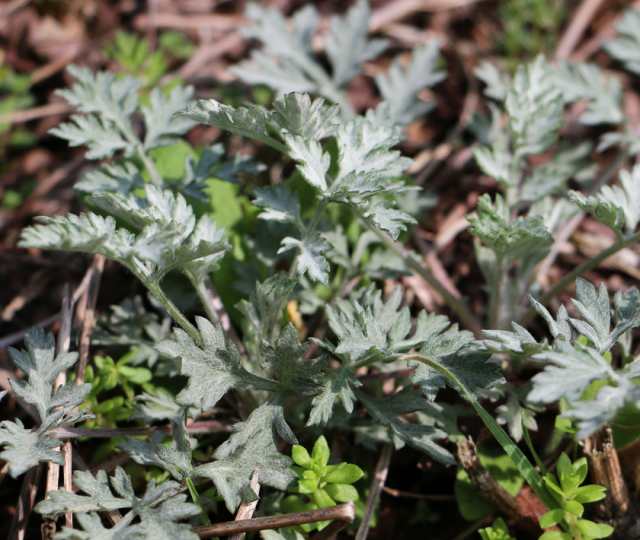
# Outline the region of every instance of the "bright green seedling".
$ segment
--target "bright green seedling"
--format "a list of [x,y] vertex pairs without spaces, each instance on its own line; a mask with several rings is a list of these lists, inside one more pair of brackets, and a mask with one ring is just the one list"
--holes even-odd
[[[332,507],[339,503],[354,502],[359,499],[358,490],[352,485],[364,476],[362,469],[354,464],[343,462],[336,465],[330,465],[329,461],[331,452],[325,437],[321,435],[314,444],[311,454],[301,445],[293,445],[291,456],[295,464],[293,468],[298,478],[295,495],[288,496],[284,502],[284,506],[291,511],[301,511]],[[315,529],[320,530],[327,526],[330,522],[321,522],[313,524],[302,525],[304,532],[309,532]]]
[[582,485],[588,473],[588,466],[586,458],[581,458],[572,463],[567,455],[563,453],[556,464],[556,474],[550,473],[544,476],[544,481],[549,491],[558,502],[560,506],[544,514],[539,521],[541,528],[548,529],[555,527],[563,530],[548,530],[538,540],[589,540],[610,537],[614,530],[610,525],[596,522],[582,518],[584,511],[584,504],[602,500],[606,495],[606,488],[596,484]]
[[497,518],[490,527],[479,529],[478,532],[482,540],[515,540],[515,538],[509,534],[508,528],[506,524],[502,518]]
[[[151,382],[152,372],[145,367],[129,365],[131,354],[127,354],[115,361],[110,357],[98,356],[94,358],[94,365],[87,366],[86,381],[91,384],[91,391],[85,402],[86,409],[93,411],[97,418],[91,421],[91,425],[107,427],[114,427],[116,423],[130,418],[133,411],[133,405],[135,396],[141,389],[147,392],[153,392],[154,387]],[[113,394],[117,388],[117,394]]]

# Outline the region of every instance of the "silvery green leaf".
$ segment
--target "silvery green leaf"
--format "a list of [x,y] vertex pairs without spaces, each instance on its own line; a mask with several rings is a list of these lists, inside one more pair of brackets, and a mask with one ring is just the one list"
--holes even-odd
[[605,43],[604,48],[609,54],[619,61],[630,71],[636,74],[640,74],[640,10],[633,8],[626,11],[624,15],[616,26],[618,35],[613,39]]
[[627,404],[637,405],[640,400],[640,387],[628,381],[617,386],[605,386],[599,390],[595,399],[587,401],[572,403],[570,408],[562,415],[573,419],[577,422],[578,430],[577,437],[583,439],[593,434],[612,421],[620,410]]
[[489,195],[483,195],[479,200],[475,214],[468,217],[471,232],[481,240],[483,244],[492,249],[498,257],[513,260],[524,258],[540,260],[545,255],[552,243],[553,239],[546,227],[541,217],[537,216],[523,218],[519,217],[512,221],[509,220],[508,210],[501,196],[497,195],[494,204]]
[[329,370],[325,375],[318,394],[313,397],[311,409],[307,423],[307,426],[326,424],[332,418],[334,406],[339,402],[347,413],[352,414],[356,398],[353,389],[362,385],[353,375],[349,369],[342,367],[343,368]]
[[481,146],[477,147],[473,150],[473,154],[480,169],[486,174],[492,177],[505,186],[513,185],[513,156],[506,146],[506,141],[498,139],[490,146]]
[[234,426],[235,433],[215,451],[215,461],[195,468],[194,475],[211,479],[224,500],[229,511],[233,513],[242,501],[242,495],[246,490],[253,472],[257,471],[260,484],[270,486],[284,491],[294,478],[290,467],[291,461],[288,457],[278,452],[275,442],[274,426],[278,423],[278,416],[282,414],[280,408],[267,403],[262,405],[253,411],[246,421]]
[[342,17],[332,17],[329,34],[327,38],[326,51],[332,66],[332,79],[337,86],[344,85],[360,72],[363,63],[379,55],[387,47],[387,40],[379,39],[368,40],[368,33],[370,14],[370,8],[367,0],[358,0],[348,12]]
[[205,124],[214,126],[237,135],[260,141],[281,150],[282,146],[271,134],[268,127],[269,113],[261,107],[249,104],[244,107],[235,108],[221,103],[213,99],[201,99],[191,103],[181,114],[194,121]]
[[588,142],[567,148],[558,150],[550,160],[534,168],[525,178],[521,190],[520,199],[524,201],[537,202],[548,196],[565,192],[568,181],[573,178],[578,178],[589,170],[588,159],[591,153],[591,146]]
[[294,529],[290,528],[283,529],[279,529],[278,531],[272,530],[266,530],[260,531],[260,535],[263,540],[304,540],[304,535]]
[[151,518],[145,518],[139,523],[128,528],[122,537],[125,540],[198,540],[200,537],[193,530],[191,525],[172,522],[164,519],[160,516],[155,516]]
[[20,247],[39,247],[39,248],[102,254],[109,258],[116,260],[123,260],[129,256],[134,242],[134,237],[130,232],[123,229],[117,229],[115,220],[109,216],[105,217],[92,213],[86,213],[79,215],[57,216],[53,217],[41,216],[36,218],[38,225],[28,227],[22,231],[20,243]]
[[486,339],[482,340],[482,345],[492,352],[506,352],[518,355],[529,356],[546,349],[548,347],[546,343],[538,343],[532,335],[522,326],[512,321],[512,331],[504,330],[483,330],[483,335]]
[[297,196],[282,185],[276,185],[259,188],[255,190],[256,197],[253,202],[257,206],[263,209],[260,215],[260,219],[282,222],[287,222],[296,223],[300,221],[300,205]]
[[405,389],[399,393],[379,399],[368,395],[358,389],[355,394],[365,407],[372,418],[386,428],[396,448],[400,448],[407,444],[426,453],[439,462],[446,464],[453,464],[454,460],[450,452],[436,441],[447,438],[445,432],[431,425],[413,424],[403,420],[402,416],[412,412],[423,410],[427,407],[427,403],[420,395],[409,389]]
[[297,167],[304,179],[323,194],[327,193],[327,174],[330,164],[330,158],[329,154],[325,152],[318,141],[297,136],[285,136],[289,156],[298,163]]
[[194,121],[184,116],[176,114],[185,109],[193,95],[193,87],[176,86],[167,97],[159,88],[153,89],[149,96],[149,105],[141,107],[145,122],[145,130],[144,147],[148,149],[172,143],[176,136],[183,135],[194,125]]
[[39,513],[46,515],[57,515],[67,512],[87,512],[108,511],[129,508],[133,505],[135,497],[130,480],[122,468],[117,467],[110,487],[106,472],[100,469],[94,477],[90,472],[80,471],[74,471],[74,484],[82,494],[61,490],[50,491],[45,499],[36,505],[35,510]]
[[505,107],[509,117],[509,127],[513,137],[516,150],[519,155],[538,154],[544,151],[555,142],[562,120],[562,111],[563,103],[558,89],[555,83],[552,69],[543,57],[539,56],[535,61],[518,67],[505,100]]
[[569,316],[564,306],[561,306],[558,310],[556,318],[555,320],[548,310],[539,302],[530,295],[529,299],[535,309],[544,319],[548,327],[550,332],[554,339],[563,339],[567,341],[571,340],[572,334],[571,327],[569,321]]
[[90,148],[87,157],[91,159],[96,159],[110,156],[120,150],[132,151],[131,139],[135,138],[129,117],[138,107],[138,90],[140,83],[135,79],[127,76],[119,78],[108,72],[100,72],[93,74],[90,70],[76,66],[69,66],[68,71],[76,80],[70,89],[58,91],[70,104],[86,116],[72,116],[72,121],[61,125],[50,131],[55,135],[68,140],[72,146],[86,145]]
[[416,224],[416,219],[412,216],[401,210],[386,206],[383,198],[372,200],[364,214],[365,217],[370,219],[378,228],[387,232],[393,239],[397,239],[401,232],[405,231],[407,224]]
[[266,347],[278,337],[282,329],[282,319],[285,306],[292,297],[297,285],[296,281],[292,279],[285,274],[281,272],[275,274],[264,281],[255,284],[255,289],[248,300],[242,300],[237,307],[244,317],[245,329],[245,346],[260,364],[264,364],[263,358]]
[[140,172],[136,166],[129,162],[107,164],[91,170],[83,174],[80,181],[74,185],[74,189],[84,193],[108,192],[126,195],[135,189],[144,185],[144,181]]
[[589,347],[574,346],[565,342],[559,342],[556,349],[542,352],[533,356],[534,360],[544,364],[544,370],[532,378],[533,387],[528,396],[528,400],[534,403],[551,403],[565,398],[571,401],[577,401],[591,382],[611,376],[615,376],[610,364],[597,350]]
[[188,378],[188,386],[177,395],[178,402],[185,405],[193,405],[204,411],[211,409],[224,395],[228,390],[235,386],[245,385],[253,380],[253,376],[242,368],[240,361],[240,355],[235,345],[226,342],[222,328],[201,317],[197,317],[196,321],[202,340],[203,346],[198,346],[181,328],[174,328],[173,338],[160,343],[157,347],[162,354],[180,361],[180,373]]
[[[489,392],[505,381],[500,366],[492,360],[488,354],[470,349],[466,350],[462,348],[465,343],[465,337],[453,339],[453,352],[439,356],[429,353],[430,344],[427,342],[421,353],[437,361],[449,371],[453,373],[471,392],[480,396]],[[427,400],[434,401],[439,390],[451,383],[443,378],[438,372],[423,363],[409,362],[416,368],[412,379],[420,388]]]
[[66,70],[74,77],[75,81],[71,88],[57,91],[68,103],[83,113],[94,113],[116,123],[124,122],[136,110],[138,103],[138,90],[141,83],[130,76],[118,77],[112,72],[98,72],[94,74],[87,68],[71,65]]
[[[108,540],[114,538],[151,540],[157,538],[169,538],[160,536],[159,527],[172,534],[168,537],[189,540],[197,538],[189,525],[179,525],[175,523],[198,514],[200,510],[196,505],[186,502],[186,496],[179,493],[182,489],[178,482],[166,481],[157,487],[153,482],[149,483],[142,497],[136,496],[130,479],[122,468],[118,467],[110,480],[104,471],[100,471],[94,476],[89,472],[78,471],[74,472],[74,484],[82,494],[60,490],[50,491],[45,499],[36,505],[35,511],[48,516],[56,516],[65,512],[78,513],[78,521],[85,531],[95,532],[104,536],[96,536]],[[111,529],[107,531],[100,527],[96,518],[97,514],[85,514],[89,512],[104,512],[121,509],[131,509],[129,513]],[[79,531],[66,529],[61,538],[80,539],[88,538]],[[129,525],[137,516],[141,521],[134,525]]]
[[[102,254],[123,264],[132,270],[135,275],[158,280],[171,270],[179,270],[197,279],[217,265],[228,247],[223,232],[205,215],[197,221],[193,211],[182,195],[160,190],[152,185],[147,185],[145,189],[146,198],[142,199],[132,195],[126,197],[117,193],[100,192],[93,194],[90,200],[94,205],[111,214],[107,218],[91,213],[78,216],[50,217],[37,218],[43,224],[24,229],[20,245]],[[127,223],[137,234],[123,228],[117,228],[113,215]]]
[[605,352],[610,332],[611,318],[611,310],[608,292],[604,283],[601,283],[598,289],[588,281],[581,278],[576,279],[576,299],[571,300],[584,320],[574,319],[570,319],[571,324],[575,327],[578,332],[589,338],[594,345],[600,352]]
[[511,85],[511,81],[509,77],[502,72],[493,64],[489,62],[483,61],[479,65],[475,70],[474,73],[486,86],[484,92],[486,96],[497,101],[504,101]]
[[631,355],[632,334],[629,330],[634,327],[638,326],[640,318],[640,291],[634,287],[624,292],[620,291],[616,292],[614,298],[616,325],[613,333],[621,345],[625,356]]
[[67,384],[54,390],[53,385],[57,376],[75,364],[78,357],[77,353],[63,353],[56,355],[53,335],[45,333],[40,327],[28,332],[25,337],[26,350],[9,349],[9,353],[14,363],[25,375],[25,379],[10,379],[11,387],[16,396],[25,402],[35,407],[39,421],[39,426],[27,430],[18,418],[15,422],[7,420],[0,423],[0,447],[5,448],[0,454],[0,458],[8,462],[10,473],[14,478],[43,461],[51,461],[62,464],[62,456],[57,448],[60,444],[52,430],[58,427],[70,426],[91,416],[79,412],[77,408],[84,400],[92,388],[89,384]]
[[9,464],[9,473],[14,479],[42,462],[52,462],[63,466],[64,458],[58,449],[60,441],[31,429],[25,429],[20,419],[13,422],[8,420],[0,422],[0,447],[5,447],[0,454],[0,458]]
[[328,245],[323,239],[318,236],[299,238],[285,237],[281,243],[281,247],[278,251],[278,254],[292,250],[297,250],[297,272],[301,275],[307,274],[312,280],[320,282],[324,284],[328,283],[330,266],[323,254],[328,250]]
[[433,104],[418,99],[418,93],[425,88],[434,86],[445,78],[445,73],[437,68],[440,59],[438,42],[434,40],[413,49],[410,61],[405,67],[399,59],[393,62],[387,72],[376,76],[375,80],[382,96],[384,106],[391,122],[395,124],[405,125],[429,111]]
[[537,431],[538,427],[534,412],[523,405],[520,401],[519,392],[511,392],[506,402],[496,408],[496,418],[499,424],[506,425],[509,432],[516,442],[520,442],[523,435],[523,428],[533,431]]
[[[317,69],[324,73],[323,68],[315,61],[311,47],[312,38],[317,25],[318,13],[312,5],[308,5],[296,12],[292,18],[290,26],[278,9],[262,7],[258,4],[252,3],[247,6],[246,15],[252,23],[243,29],[248,37],[258,39],[263,45],[262,51],[253,51],[250,59],[235,65],[232,71],[244,81],[250,84],[265,84],[283,93],[292,92],[309,92],[317,89],[318,81],[313,76]],[[311,74],[309,71],[309,65],[313,66]]]
[[154,433],[150,442],[129,438],[119,444],[119,447],[129,454],[134,461],[142,465],[155,465],[170,473],[174,479],[181,481],[191,476],[193,467],[191,461],[192,447],[184,425],[184,420],[180,418],[173,421],[172,442],[168,445],[163,444],[164,434],[160,433]]
[[571,199],[582,209],[588,212],[600,221],[620,233],[624,230],[629,233],[634,232],[640,219],[640,171],[640,166],[636,165],[631,172],[624,170],[620,172],[620,185],[608,186],[603,186],[597,194],[587,197],[575,191],[570,193]]
[[174,395],[162,388],[158,388],[152,393],[143,392],[136,396],[136,403],[133,418],[141,419],[147,424],[160,420],[173,420],[180,416],[185,408],[178,404]]
[[587,125],[592,125],[604,123],[617,124],[622,122],[624,117],[621,105],[622,97],[622,90],[618,79],[606,77],[601,69],[594,64],[563,62],[556,70],[556,84],[561,91],[562,97],[566,103],[582,100],[587,100],[587,108],[580,116],[580,122]]
[[69,145],[73,147],[82,146],[88,146],[88,152],[84,155],[88,159],[99,159],[109,157],[122,150],[129,156],[132,145],[120,132],[114,124],[108,120],[92,115],[74,115],[69,122],[64,123],[50,130],[51,134],[68,141]]
[[118,538],[124,538],[120,535],[128,529],[128,523],[124,522],[119,526],[108,529],[102,524],[102,519],[98,513],[77,513],[74,517],[78,524],[83,529],[81,530],[65,527],[55,536],[55,540],[118,540]]
[[339,107],[326,103],[322,98],[311,99],[308,94],[294,93],[287,93],[274,100],[270,123],[274,126],[283,134],[287,134],[305,139],[321,140],[333,135],[339,123]]

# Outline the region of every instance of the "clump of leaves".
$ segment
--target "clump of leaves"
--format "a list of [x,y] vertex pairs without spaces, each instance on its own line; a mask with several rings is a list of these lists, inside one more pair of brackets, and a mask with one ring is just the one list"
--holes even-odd
[[[283,508],[293,511],[305,511],[334,506],[339,503],[354,502],[359,499],[358,491],[353,485],[365,475],[362,469],[354,464],[344,462],[334,465],[329,464],[331,451],[325,437],[321,435],[314,444],[311,454],[301,445],[293,445],[291,453],[292,458],[295,465],[294,470],[297,476],[296,495],[289,495],[283,502]],[[309,532],[314,529],[321,530],[327,526],[328,522],[321,522],[316,524],[302,525],[302,530]]]
[[54,382],[58,375],[74,365],[78,358],[78,354],[74,352],[55,354],[54,336],[39,329],[28,332],[25,339],[26,350],[8,349],[14,364],[25,374],[26,380],[11,380],[11,387],[16,396],[30,407],[37,425],[28,429],[19,418],[14,421],[5,420],[0,423],[0,444],[4,449],[0,454],[0,458],[8,462],[10,475],[17,477],[41,462],[50,461],[61,465],[65,462],[58,448],[62,442],[56,437],[56,430],[74,425],[91,416],[80,411],[78,407],[84,400],[91,390],[91,384],[76,385],[72,382],[54,389]]
[[558,526],[563,530],[552,530],[544,533],[539,540],[594,540],[611,536],[614,530],[610,525],[591,521],[582,517],[584,512],[584,504],[596,502],[605,498],[607,490],[602,486],[594,484],[582,485],[586,478],[588,471],[587,461],[584,457],[572,462],[564,452],[559,458],[556,464],[556,474],[548,473],[543,479],[554,497],[561,506],[546,513],[539,520],[541,528],[546,529]]
[[478,532],[482,540],[515,540],[515,538],[509,534],[509,530],[507,525],[502,518],[497,518],[490,527],[483,528],[478,530]]

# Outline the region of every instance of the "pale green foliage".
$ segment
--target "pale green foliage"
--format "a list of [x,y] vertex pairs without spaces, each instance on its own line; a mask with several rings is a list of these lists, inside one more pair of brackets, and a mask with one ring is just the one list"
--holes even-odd
[[12,390],[17,397],[35,409],[38,426],[27,430],[20,420],[13,421],[5,420],[0,423],[0,446],[5,447],[0,454],[0,458],[8,462],[10,475],[15,478],[41,462],[50,461],[62,465],[64,461],[58,448],[60,441],[56,439],[55,429],[72,425],[91,416],[77,410],[91,389],[89,384],[76,385],[72,383],[54,389],[54,381],[59,373],[63,372],[75,364],[78,357],[77,353],[62,353],[56,356],[53,336],[38,328],[27,333],[25,340],[26,350],[8,349],[14,364],[26,375],[24,380],[14,379],[10,380]]
[[[196,220],[193,210],[187,203],[182,195],[160,190],[147,184],[145,201],[136,197],[110,193],[99,193],[91,197],[90,202],[112,215],[105,217],[92,213],[49,218],[45,217],[38,218],[41,224],[25,229],[22,234],[21,245],[25,247],[37,247],[100,254],[121,263],[142,279],[158,281],[170,270],[178,270],[198,280],[217,265],[227,248],[222,231],[206,216]],[[117,226],[114,217],[124,221],[131,230]]]
[[605,44],[605,48],[608,53],[623,64],[625,68],[636,74],[640,74],[640,10],[634,9],[629,9],[615,27],[618,33],[615,39],[609,41]]
[[[363,63],[378,56],[386,48],[387,42],[383,39],[371,39],[367,38],[371,12],[367,0],[359,0],[342,16],[334,16],[331,20],[329,31],[326,35],[326,51],[331,68],[329,73],[316,57],[310,45],[318,23],[318,13],[312,5],[307,5],[292,16],[289,24],[278,10],[260,7],[256,4],[249,4],[247,14],[253,24],[245,30],[246,34],[261,41],[263,49],[253,51],[250,59],[235,66],[232,71],[249,84],[264,84],[273,88],[282,94],[293,92],[307,92],[319,95],[340,104],[346,116],[352,116],[351,107],[347,104],[344,86],[362,71]],[[418,95],[421,90],[435,85],[445,77],[444,72],[438,70],[439,56],[439,46],[435,40],[414,50],[410,59],[405,65],[399,60],[394,61],[387,72],[376,76],[375,80],[383,100],[374,113],[380,122],[392,125],[405,125],[425,114],[431,108],[431,104],[421,100]]]
[[[300,205],[295,195],[282,186],[261,189],[257,191],[256,204],[264,209],[261,218],[268,220],[290,223],[297,235],[282,237],[280,253],[291,251],[296,252],[298,273],[326,284],[329,278],[329,266],[324,255],[328,247],[318,230],[318,222],[325,204],[336,202],[351,206],[376,225],[396,237],[414,218],[397,208],[396,197],[407,190],[405,183],[398,179],[411,162],[392,149],[400,140],[398,129],[381,124],[372,113],[366,117],[359,117],[337,124],[336,108],[302,94],[289,94],[276,99],[272,111],[253,105],[237,108],[220,104],[214,100],[199,100],[183,113],[193,119],[267,144],[287,155],[296,162],[299,173],[316,191],[321,204],[314,219],[307,222],[300,217]],[[323,142],[330,137],[334,138],[339,153],[333,169],[330,154]]]
[[620,172],[620,185],[608,186],[603,186],[597,194],[587,197],[576,191],[571,192],[571,198],[579,207],[613,229],[619,234],[634,232],[640,219],[640,166],[636,166],[630,171],[624,170]]
[[[180,493],[181,489],[179,483],[167,481],[157,486],[151,481],[142,497],[136,496],[130,479],[122,468],[118,467],[110,480],[104,471],[100,471],[94,476],[88,472],[78,471],[74,472],[74,484],[82,494],[59,490],[49,492],[46,499],[37,504],[35,511],[45,515],[59,515],[65,512],[78,513],[78,520],[85,532],[65,528],[56,538],[79,540],[88,538],[111,539],[121,538],[149,540],[159,538],[175,538],[181,540],[194,540],[198,538],[189,525],[177,523],[199,513],[198,507],[185,501],[186,495]],[[105,529],[101,524],[97,512],[128,509],[128,513],[111,529]],[[140,521],[132,524],[136,518]]]
[[253,382],[253,377],[241,366],[239,353],[233,344],[226,343],[222,329],[204,318],[198,317],[196,321],[202,340],[202,347],[196,344],[186,332],[175,327],[172,339],[166,340],[159,344],[158,348],[161,353],[172,358],[180,359],[180,373],[189,378],[189,383],[177,396],[178,401],[184,405],[193,405],[202,410],[211,409],[224,395],[232,387]]
[[[572,318],[563,306],[555,319],[542,305],[532,300],[536,309],[546,321],[554,342],[538,341],[527,331],[516,325],[513,332],[485,332],[489,340],[484,343],[491,350],[529,357],[543,366],[543,370],[532,378],[532,387],[527,399],[534,403],[553,403],[564,399],[568,406],[562,415],[577,420],[579,438],[586,437],[613,419],[619,410],[628,404],[640,403],[640,388],[635,381],[640,371],[640,363],[626,359],[622,368],[616,370],[611,361],[610,352],[617,343],[624,344],[630,337],[630,330],[640,326],[640,294],[635,288],[616,296],[615,318],[611,318],[611,306],[606,288],[602,284],[598,290],[589,282],[578,278],[574,305],[581,318]],[[600,385],[592,390],[593,383]]]
[[[129,76],[118,78],[113,74],[106,72],[100,72],[94,75],[90,70],[72,65],[68,70],[77,81],[70,89],[58,91],[71,105],[85,115],[74,115],[69,122],[54,128],[51,133],[68,141],[71,146],[86,146],[90,149],[86,156],[90,159],[98,159],[113,156],[117,151],[122,151],[129,156],[146,149],[163,145],[189,130],[193,123],[185,118],[177,120],[173,118],[174,114],[185,107],[193,95],[193,88],[177,86],[167,98],[157,88],[150,94],[150,106],[140,108],[138,98],[140,82]],[[145,136],[143,141],[138,137],[133,126],[132,117],[139,109],[145,120]]]
[[[212,479],[231,513],[236,509],[249,489],[249,481],[253,471],[257,471],[260,484],[284,490],[294,477],[290,468],[291,460],[278,452],[275,439],[275,430],[283,424],[281,408],[270,404],[263,404],[252,412],[248,419],[234,426],[235,433],[217,449],[214,455],[216,459],[211,463],[196,467],[194,474]],[[282,436],[282,428],[277,432]]]
[[[546,253],[553,240],[541,217],[536,216],[511,220],[508,209],[504,203],[502,197],[498,195],[493,203],[488,195],[484,195],[479,199],[476,213],[469,217],[472,232],[485,245],[492,249],[498,259],[503,260],[533,259],[532,263],[540,260]],[[527,261],[522,264],[532,264]]]
[[142,465],[155,465],[169,472],[174,479],[181,481],[191,476],[193,469],[191,461],[192,445],[185,428],[183,418],[172,421],[172,433],[173,439],[169,445],[163,444],[164,435],[159,432],[154,433],[150,442],[133,439],[127,439],[118,446],[129,454],[134,461]]

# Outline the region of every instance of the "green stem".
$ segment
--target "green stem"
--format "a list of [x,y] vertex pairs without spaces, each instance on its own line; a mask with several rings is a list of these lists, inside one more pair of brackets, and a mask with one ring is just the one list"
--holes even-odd
[[191,477],[187,477],[185,481],[187,487],[193,502],[201,509],[201,513],[199,516],[200,524],[206,526],[210,526],[211,522],[207,514],[201,504],[200,497],[196,487]]
[[202,343],[200,334],[198,330],[186,317],[173,302],[164,292],[157,281],[147,279],[143,276],[138,275],[138,277],[156,299],[160,302],[171,317],[194,341],[196,344],[201,345]]
[[490,294],[489,319],[489,327],[493,329],[500,328],[501,319],[500,315],[503,292],[505,288],[505,282],[506,274],[502,257],[497,257],[496,262],[496,278]]
[[537,466],[540,470],[542,474],[546,474],[546,468],[544,464],[540,458],[535,448],[531,439],[530,433],[527,427],[522,422],[523,437],[528,448]]
[[[566,274],[547,291],[543,294],[539,300],[542,303],[547,302],[565,289],[569,284],[573,283],[578,276],[595,268],[603,261],[619,251],[640,240],[640,231],[628,236],[621,238],[595,256],[588,259],[571,271]],[[535,311],[531,306],[525,315],[523,325],[527,326],[535,316]]]
[[160,174],[151,158],[147,155],[142,146],[142,145],[139,141],[136,145],[136,150],[139,157],[143,163],[145,167],[149,173],[151,181],[155,185],[161,187],[163,184],[163,180]]
[[414,258],[413,254],[407,251],[402,245],[391,238],[385,233],[379,229],[367,218],[362,213],[358,211],[359,216],[369,230],[373,232],[383,243],[387,247],[403,260],[404,264],[425,280],[442,297],[446,303],[459,318],[464,325],[473,332],[476,336],[480,335],[482,328],[482,324],[472,313],[464,301],[452,294],[437,278],[431,271]]
[[424,364],[435,370],[448,380],[470,404],[505,452],[509,456],[520,473],[528,484],[544,504],[550,509],[556,508],[558,503],[549,495],[544,485],[542,478],[525,455],[502,427],[498,424],[487,410],[482,406],[477,398],[453,372],[432,358],[418,353],[409,353],[400,358],[404,360],[416,361]]

